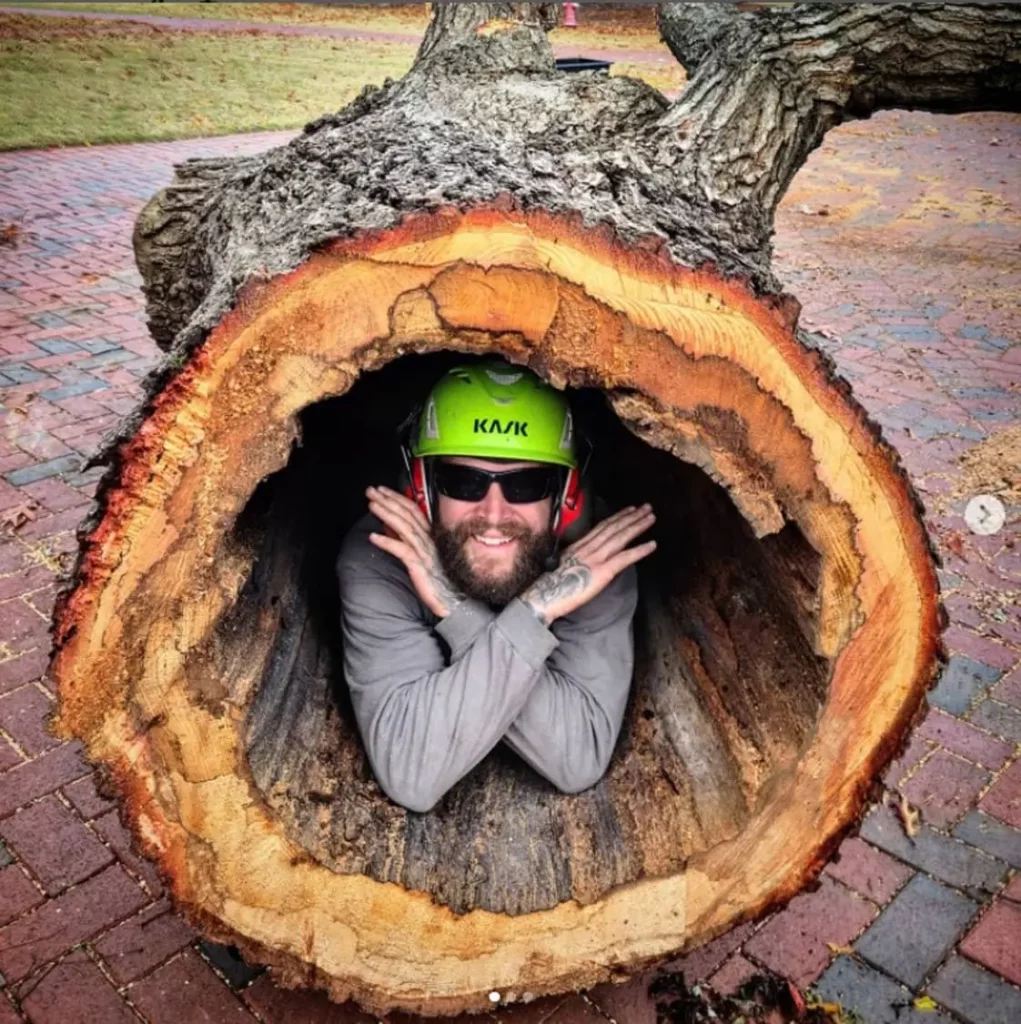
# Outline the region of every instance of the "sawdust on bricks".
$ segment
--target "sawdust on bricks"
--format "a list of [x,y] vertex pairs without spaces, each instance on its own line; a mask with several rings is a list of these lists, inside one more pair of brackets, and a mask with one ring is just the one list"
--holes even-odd
[[962,471],[955,481],[954,498],[970,498],[978,494],[993,494],[1006,505],[1021,505],[1021,425],[1001,430],[980,442],[959,457],[958,462]]

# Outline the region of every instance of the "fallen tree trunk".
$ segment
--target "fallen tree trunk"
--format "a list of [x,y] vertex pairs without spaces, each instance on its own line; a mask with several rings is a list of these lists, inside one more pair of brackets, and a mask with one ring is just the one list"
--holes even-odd
[[[187,912],[211,934],[274,966],[285,983],[317,985],[373,1008],[448,1013],[594,984],[704,940],[794,894],[821,866],[904,733],[939,660],[939,607],[933,560],[912,493],[896,458],[828,361],[797,328],[797,302],[782,293],[769,265],[773,210],[797,168],[830,125],[890,102],[960,109],[1017,102],[1019,14],[1007,5],[848,7],[809,5],[755,15],[719,11],[703,25],[697,5],[667,5],[663,33],[695,73],[675,106],[635,79],[559,76],[552,63],[541,5],[441,5],[412,72],[310,126],[293,143],[251,159],[189,161],[140,216],[135,237],[154,336],[169,354],[147,383],[147,398],[105,452],[109,463],[72,580],[56,608],[53,675],[60,689],[60,729],[81,738],[120,796],[125,818]],[[495,752],[430,814],[410,814],[386,801],[368,772],[341,679],[332,557],[392,448],[395,424],[457,353],[498,352],[569,388],[598,453],[596,488],[612,500],[651,499],[659,512],[657,556],[643,571],[635,685],[624,733],[607,778],[584,794],[563,797],[507,755]]]

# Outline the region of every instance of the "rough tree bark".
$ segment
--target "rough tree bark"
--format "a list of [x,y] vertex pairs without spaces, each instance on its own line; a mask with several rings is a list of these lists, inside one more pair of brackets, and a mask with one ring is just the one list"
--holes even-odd
[[[724,5],[665,5],[662,34],[693,74],[675,105],[636,79],[558,75],[543,29],[549,5],[439,5],[412,71],[312,124],[292,143],[254,158],[189,161],[140,215],[134,238],[154,337],[168,353],[141,405],[105,449],[107,465],[72,578],[56,609],[53,675],[60,690],[60,729],[81,739],[110,782],[138,841],[160,866],[177,902],[208,932],[275,966],[285,983],[318,985],[371,1007],[445,1013],[594,984],[702,941],[790,896],[816,872],[859,809],[866,785],[899,743],[940,658],[938,596],[931,552],[900,464],[827,360],[797,328],[797,302],[782,293],[769,265],[773,213],[793,175],[830,126],[890,104],[954,110],[1018,106],[1020,13],[1010,5],[803,5],[751,15]],[[612,500],[647,495],[660,511],[660,551],[643,576],[636,677],[626,728],[607,779],[583,795],[565,798],[497,752],[428,815],[411,815],[385,801],[367,770],[340,679],[330,562],[405,409],[454,353],[498,351],[569,387],[600,454],[597,485]]]

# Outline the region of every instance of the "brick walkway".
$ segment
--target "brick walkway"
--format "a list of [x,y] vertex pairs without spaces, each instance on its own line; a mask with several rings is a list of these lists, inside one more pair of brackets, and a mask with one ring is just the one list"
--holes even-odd
[[[1021,1019],[1021,867],[1021,635],[1016,600],[1021,583],[1018,505],[1004,531],[988,538],[972,535],[961,518],[968,493],[957,457],[1019,420],[1021,365],[1019,241],[1021,237],[1021,119],[1001,114],[950,118],[893,113],[835,131],[795,183],[779,217],[778,264],[860,397],[901,453],[927,507],[930,529],[943,557],[952,658],[907,749],[885,775],[886,787],[922,810],[922,830],[910,840],[889,807],[875,806],[815,887],[763,922],[746,925],[673,965],[724,990],[766,968],[856,1009],[869,1022],[1007,1024]],[[19,224],[12,246],[0,247],[0,514],[5,523],[0,552],[0,956],[0,1022],[249,1021],[371,1021],[351,1008],[333,1008],[317,995],[284,993],[215,946],[202,944],[169,909],[157,877],[133,853],[112,806],[97,796],[77,744],[59,744],[44,728],[53,695],[42,678],[55,577],[74,545],[73,529],[87,508],[98,471],[79,472],[79,460],[132,405],[157,351],[147,337],[129,240],[132,222],[144,200],[170,177],[171,162],[193,155],[255,152],[286,136],[256,135],[214,140],[0,154],[0,224]],[[528,1022],[652,1024],[655,1012],[645,992],[651,973],[635,981],[498,1015]],[[923,992],[941,1007],[925,1014],[910,1005]]]

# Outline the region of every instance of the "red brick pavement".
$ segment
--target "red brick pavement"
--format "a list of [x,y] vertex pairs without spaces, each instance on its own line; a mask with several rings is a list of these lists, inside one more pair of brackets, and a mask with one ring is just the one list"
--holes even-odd
[[[1018,419],[1021,372],[1018,243],[1021,236],[1021,122],[1008,115],[929,116],[891,113],[834,131],[796,180],[778,218],[778,266],[819,338],[905,461],[944,563],[940,573],[952,622],[946,636],[953,657],[931,699],[932,708],[884,783],[920,806],[925,827],[912,842],[880,815],[861,838],[848,838],[818,887],[763,922],[749,924],[666,966],[728,990],[754,972],[770,969],[880,1020],[930,987],[947,1009],[926,1019],[1019,1020],[1018,908],[1021,904],[1021,765],[1016,715],[1021,707],[1021,639],[1016,600],[1021,581],[1017,505],[1000,534],[976,538],[964,525],[959,456]],[[288,136],[252,135],[226,139],[0,154],[0,223],[18,224],[17,245],[0,250],[0,513],[8,521],[0,541],[0,842],[0,1021],[212,1021],[365,1022],[374,1018],[311,993],[283,993],[265,974],[243,987],[224,952],[202,944],[168,906],[154,871],[134,854],[114,809],[97,791],[76,744],[58,744],[44,729],[54,696],[44,677],[54,583],[74,546],[73,529],[89,505],[98,472],[78,465],[135,400],[157,353],[148,337],[130,247],[131,222],[147,198],[170,178],[171,164],[188,156],[256,152]],[[655,969],[629,983],[482,1016],[536,1024],[609,1020],[653,1024],[656,1012],[645,991]],[[899,982],[907,962],[922,980],[910,992]]]

